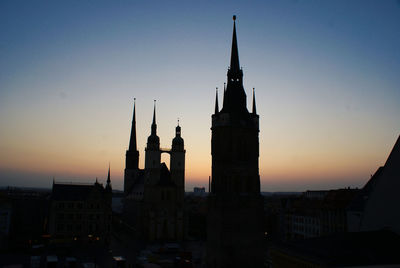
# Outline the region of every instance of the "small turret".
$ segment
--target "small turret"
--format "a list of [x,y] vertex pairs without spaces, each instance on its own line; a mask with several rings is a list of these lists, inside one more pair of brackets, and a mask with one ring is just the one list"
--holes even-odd
[[179,201],[183,203],[184,192],[185,164],[185,156],[184,141],[181,135],[181,128],[179,124],[179,118],[178,120],[178,124],[175,130],[175,136],[172,142],[172,146],[170,154],[171,155],[170,159],[170,163],[171,177],[173,181],[178,188],[178,193],[177,197]]
[[176,128],[176,131],[175,136],[172,142],[172,151],[183,151],[184,149],[184,141],[181,136],[181,127],[179,125],[179,118],[178,120],[178,124]]

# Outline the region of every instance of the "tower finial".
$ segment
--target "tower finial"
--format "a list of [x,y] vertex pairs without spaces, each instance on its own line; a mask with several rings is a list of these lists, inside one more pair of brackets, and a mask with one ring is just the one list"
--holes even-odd
[[233,19],[235,22],[236,18],[236,15],[233,15]]
[[179,127],[179,123],[180,121],[178,116],[177,120],[177,124]]
[[216,93],[215,108],[215,114],[218,114],[219,110],[218,101],[218,87],[216,87]]
[[256,108],[255,93],[255,88],[253,88],[253,98],[252,113],[255,114],[256,114]]

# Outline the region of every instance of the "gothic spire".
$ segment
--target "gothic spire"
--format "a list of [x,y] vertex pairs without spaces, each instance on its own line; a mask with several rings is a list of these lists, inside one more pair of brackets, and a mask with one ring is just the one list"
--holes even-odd
[[105,190],[110,193],[112,192],[111,182],[110,175],[110,162],[109,165],[107,180]]
[[255,88],[253,88],[253,97],[252,112],[254,114],[256,114],[256,108],[255,93]]
[[132,124],[130,140],[129,146],[129,150],[132,151],[137,151],[137,146],[136,129],[136,123],[135,106],[135,102],[136,98],[134,98],[134,102],[133,115]]
[[157,127],[156,122],[156,100],[154,100],[154,107],[153,116],[153,120],[151,128],[151,135],[156,135],[156,131]]
[[236,16],[233,16],[234,24],[233,22],[233,27],[232,46],[230,64],[227,74],[228,81],[227,82],[226,89],[224,92],[223,102],[222,113],[228,112],[229,113],[234,113],[238,115],[244,115],[249,113],[246,106],[246,94],[243,87],[243,72],[240,66],[239,62],[238,47],[236,33]]
[[236,17],[234,14],[233,19],[234,22],[233,29],[232,45],[231,56],[230,69],[234,72],[239,72],[240,70],[239,59],[237,43],[236,31],[236,27],[235,23],[236,19]]
[[215,113],[216,115],[219,111],[218,102],[218,86],[216,89],[216,94],[215,109]]
[[108,186],[111,182],[110,177],[110,164],[109,162],[109,166],[107,180],[107,184]]

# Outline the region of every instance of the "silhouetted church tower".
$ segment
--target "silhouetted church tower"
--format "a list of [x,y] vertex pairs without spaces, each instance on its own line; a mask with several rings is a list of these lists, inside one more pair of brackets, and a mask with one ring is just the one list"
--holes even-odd
[[126,162],[124,176],[124,191],[125,193],[132,187],[134,180],[138,175],[139,165],[139,152],[137,149],[136,126],[136,114],[135,103],[134,101],[133,115],[131,131],[130,138],[129,147],[127,151],[126,152]]
[[160,174],[161,153],[160,148],[160,139],[157,135],[156,112],[155,100],[154,103],[153,119],[151,127],[151,134],[147,140],[147,145],[145,149],[145,169],[148,170],[149,176],[150,179],[145,183],[151,184],[155,184],[155,179],[159,178]]
[[[126,152],[126,164],[124,182],[124,212],[129,222],[135,226],[140,232],[142,238],[148,241],[181,241],[185,239],[184,211],[185,150],[184,147],[184,141],[181,135],[181,128],[178,120],[178,125],[175,130],[175,136],[172,141],[172,145],[171,149],[165,148],[160,148],[160,139],[157,134],[156,113],[156,104],[154,100],[154,105],[153,118],[151,126],[151,133],[147,140],[147,145],[145,149],[145,158],[144,169],[139,169],[139,153],[137,149],[136,130],[136,113],[134,104],[132,125],[129,148]],[[161,153],[166,153],[170,154],[170,169],[168,169],[166,164],[161,162]]]
[[236,18],[234,15],[232,46],[230,67],[227,74],[228,81],[223,98],[223,107],[219,111],[218,95],[216,99],[215,112],[212,116],[212,138],[211,142],[212,168],[211,192],[208,199],[207,256],[207,267],[261,267],[263,263],[263,202],[260,193],[260,183],[258,159],[259,155],[259,117],[256,113],[255,98],[253,89],[253,106],[251,114],[247,109],[246,102],[246,94],[243,87],[243,72],[239,64],[235,22]]

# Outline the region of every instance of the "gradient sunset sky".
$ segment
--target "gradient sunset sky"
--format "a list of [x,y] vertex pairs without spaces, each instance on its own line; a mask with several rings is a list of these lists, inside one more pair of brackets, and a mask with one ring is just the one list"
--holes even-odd
[[[122,190],[125,154],[129,141],[134,96],[136,100],[138,143],[141,168],[144,164],[144,150],[152,119],[153,99],[157,99],[157,125],[162,147],[170,147],[178,117],[186,147],[186,191],[196,186],[207,186],[211,171],[210,130],[216,87],[223,88],[229,63],[232,29],[232,14],[237,15],[237,29],[240,63],[243,68],[248,107],[251,103],[251,88],[256,87],[257,111],[260,116],[260,174],[262,191],[294,191],[363,186],[375,170],[384,163],[400,132],[400,1],[310,1],[303,0],[263,1],[0,1],[0,185],[50,187],[54,176],[57,181],[93,182],[97,176],[104,183],[110,161],[113,187]],[[169,162],[169,157],[164,155],[163,160]]]

